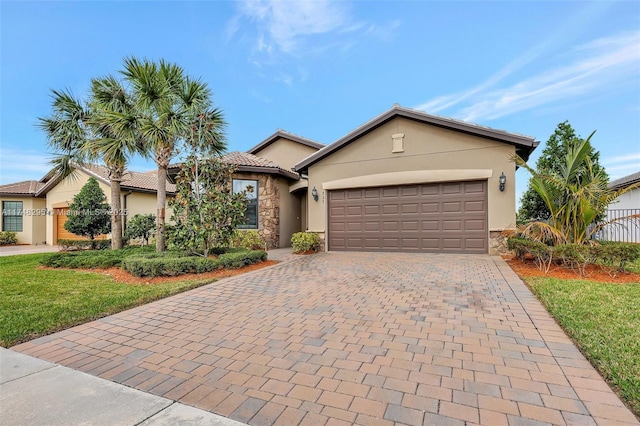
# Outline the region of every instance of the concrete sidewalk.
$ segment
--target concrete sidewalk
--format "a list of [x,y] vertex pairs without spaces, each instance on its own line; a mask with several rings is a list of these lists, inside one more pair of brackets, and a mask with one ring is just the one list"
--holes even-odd
[[68,425],[72,424],[95,425],[185,425],[238,426],[244,424],[221,416],[140,391],[94,376],[6,349],[0,347],[0,416],[2,424],[18,426],[23,425]]
[[10,246],[0,246],[0,256],[10,256],[15,255],[30,254],[51,252],[55,252],[59,251],[59,247],[56,245],[53,246],[49,245],[12,245]]

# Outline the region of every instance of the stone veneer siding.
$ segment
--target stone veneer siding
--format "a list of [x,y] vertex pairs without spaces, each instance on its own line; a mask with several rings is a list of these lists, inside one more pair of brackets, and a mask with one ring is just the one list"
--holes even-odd
[[267,174],[255,173],[245,173],[241,172],[233,174],[233,179],[237,179],[258,180],[258,232],[265,241],[268,249],[279,248],[279,192],[277,178]]
[[498,255],[509,254],[509,250],[507,244],[508,237],[507,236],[508,233],[504,231],[490,231],[489,236],[489,255]]

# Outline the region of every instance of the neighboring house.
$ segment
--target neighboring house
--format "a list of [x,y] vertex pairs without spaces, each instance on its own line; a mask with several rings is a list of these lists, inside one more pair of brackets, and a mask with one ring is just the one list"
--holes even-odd
[[[640,186],[639,186],[621,195],[612,202],[608,207],[605,220],[609,221],[634,215],[636,216],[632,219],[623,219],[605,227],[597,233],[597,238],[601,240],[631,242],[640,243],[640,202]],[[617,190],[640,184],[640,171],[610,182],[608,186],[611,189]]]
[[[250,197],[245,229],[255,229],[263,236],[269,248],[289,246],[292,233],[306,230],[320,233],[327,250],[410,251],[465,253],[496,253],[503,249],[502,231],[515,228],[515,165],[512,158],[516,153],[526,160],[539,143],[534,138],[428,114],[414,110],[395,106],[328,146],[280,130],[245,153],[233,152],[223,155],[222,160],[238,166],[233,178],[233,190],[240,191],[250,186],[255,189]],[[106,174],[97,167],[83,171],[85,177],[76,183],[66,180],[56,182],[53,176],[46,176],[38,184],[42,186],[33,197],[44,197],[46,208],[52,210],[66,206],[90,175],[100,176],[101,185],[108,197]],[[126,207],[129,214],[155,212],[155,172],[143,173],[130,172],[130,180],[123,182],[123,194],[127,193]],[[45,241],[55,244],[57,224],[47,218]],[[172,165],[169,170],[170,180],[177,174],[179,165]],[[0,197],[6,198],[0,187]],[[500,184],[501,175],[506,182]]]
[[[44,244],[55,245],[59,239],[84,239],[67,231],[64,227],[70,205],[74,197],[87,182],[90,177],[95,177],[108,200],[110,200],[110,186],[108,178],[108,171],[105,167],[94,165],[78,166],[73,174],[63,179],[58,175],[50,172],[39,181],[32,181],[28,192],[26,182],[0,186],[0,198],[4,208],[8,205],[14,206],[18,203],[22,203],[22,218],[8,216],[3,208],[3,231],[16,230],[19,244]],[[126,227],[126,220],[136,214],[152,213],[156,211],[157,173],[153,171],[144,173],[130,171],[125,173],[121,183],[122,199],[122,208],[126,213],[124,221]],[[172,194],[175,190],[175,185],[167,183],[167,193]],[[22,193],[18,196],[16,188],[21,188]]]
[[4,185],[0,185],[0,201],[2,209],[2,216],[1,231],[16,232],[19,244],[45,244],[46,240],[45,233],[46,199],[38,193],[44,184],[34,180],[26,181],[8,184]]

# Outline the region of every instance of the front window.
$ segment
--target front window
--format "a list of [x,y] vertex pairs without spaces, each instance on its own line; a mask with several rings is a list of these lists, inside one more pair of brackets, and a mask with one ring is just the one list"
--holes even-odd
[[233,192],[234,194],[246,191],[248,202],[247,208],[245,212],[245,223],[239,226],[240,229],[258,229],[258,180],[251,180],[233,179]]
[[9,232],[23,232],[23,215],[22,217],[23,201],[2,201],[2,231]]

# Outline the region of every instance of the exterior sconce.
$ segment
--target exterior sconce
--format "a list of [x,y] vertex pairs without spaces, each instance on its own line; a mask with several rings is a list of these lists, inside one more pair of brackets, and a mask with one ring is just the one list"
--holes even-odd
[[506,181],[507,181],[506,177],[503,172],[499,178],[499,189],[501,192],[505,190]]
[[311,194],[314,200],[315,201],[317,202],[319,197],[318,196],[318,192],[315,186],[314,186],[311,192]]

